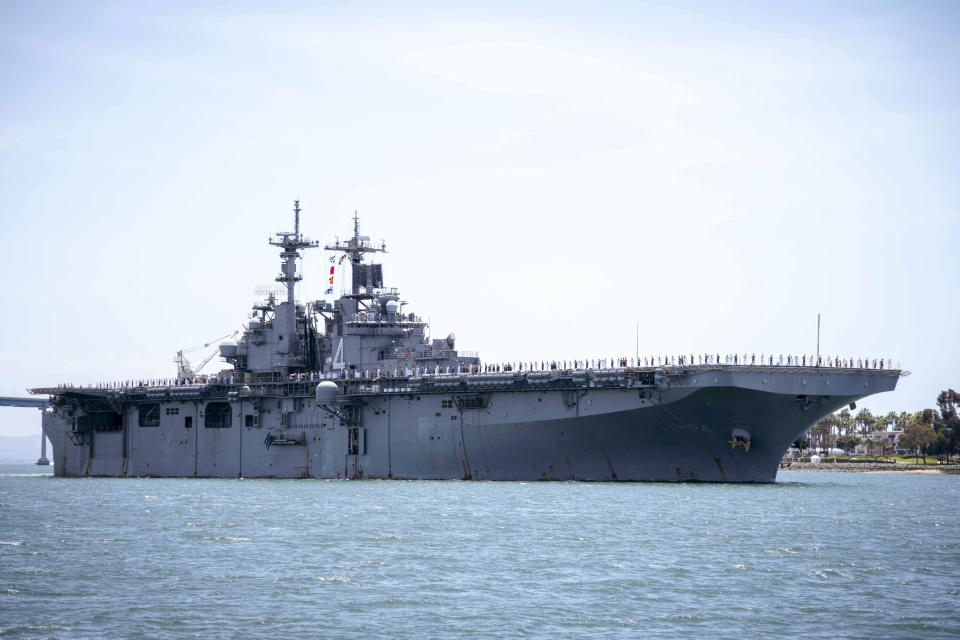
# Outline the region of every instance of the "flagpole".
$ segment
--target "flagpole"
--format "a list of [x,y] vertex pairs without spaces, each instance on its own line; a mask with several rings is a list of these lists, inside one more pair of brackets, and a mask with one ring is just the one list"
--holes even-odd
[[820,356],[820,335],[821,319],[821,315],[818,311],[817,334],[817,351],[816,349],[817,356],[817,362],[819,362]]

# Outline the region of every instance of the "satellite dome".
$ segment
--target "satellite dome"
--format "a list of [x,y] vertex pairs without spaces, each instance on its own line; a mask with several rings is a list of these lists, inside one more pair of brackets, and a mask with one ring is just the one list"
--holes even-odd
[[339,389],[336,383],[332,381],[321,381],[316,388],[315,395],[317,404],[325,405],[326,404],[333,404],[336,400],[336,398],[339,393]]
[[393,313],[397,312],[399,305],[397,301],[393,300],[388,300],[386,303],[386,309],[388,313]]

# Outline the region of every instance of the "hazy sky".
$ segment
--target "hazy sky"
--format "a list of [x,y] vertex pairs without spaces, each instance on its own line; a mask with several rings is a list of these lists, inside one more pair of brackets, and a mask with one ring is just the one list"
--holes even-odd
[[[896,390],[860,402],[876,412],[931,407],[940,389],[960,387],[960,157],[960,5],[953,3],[482,2],[452,10],[449,3],[156,3],[0,2],[0,252],[5,310],[0,319],[0,395],[22,395],[33,386],[174,375],[173,354],[239,329],[258,287],[273,286],[280,262],[267,237],[290,226],[292,199],[302,200],[304,233],[322,240],[349,234],[356,208],[363,233],[388,241],[384,276],[441,337],[454,330],[460,348],[477,350],[486,361],[632,356],[639,324],[641,354],[690,352],[813,353],[818,312],[823,314],[822,351],[847,357],[887,357],[913,372]],[[32,409],[0,409],[0,434],[39,434],[39,415]],[[327,258],[318,250],[304,259],[303,301],[322,297]]]

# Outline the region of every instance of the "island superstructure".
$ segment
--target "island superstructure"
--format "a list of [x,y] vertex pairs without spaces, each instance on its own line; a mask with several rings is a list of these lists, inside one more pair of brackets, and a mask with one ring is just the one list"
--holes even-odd
[[129,476],[531,480],[536,479],[674,481],[772,482],[783,454],[798,435],[822,417],[865,396],[894,389],[902,372],[896,369],[711,364],[646,366],[624,360],[592,366],[555,362],[521,368],[483,366],[476,354],[458,351],[453,334],[441,339],[427,338],[427,323],[405,307],[397,289],[384,287],[383,265],[371,261],[387,247],[361,235],[356,214],[351,237],[325,244],[333,265],[348,262],[350,285],[337,299],[298,303],[295,297],[300,253],[321,246],[300,233],[300,206],[294,203],[294,231],[276,233],[268,242],[280,249],[281,269],[276,280],[287,288],[283,301],[272,294],[256,302],[238,340],[219,345],[219,354],[231,367],[212,375],[98,385],[37,388],[31,393],[48,396],[51,407],[43,411],[43,430],[52,445],[56,476]]

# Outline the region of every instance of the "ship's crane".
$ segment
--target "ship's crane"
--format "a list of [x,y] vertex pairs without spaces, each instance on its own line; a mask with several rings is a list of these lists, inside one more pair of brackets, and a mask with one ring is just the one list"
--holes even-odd
[[[237,330],[232,333],[213,340],[207,343],[183,350],[178,350],[174,361],[177,365],[177,375],[178,379],[183,379],[192,377],[199,373],[214,357],[219,352],[219,343],[234,337],[240,332]],[[212,345],[217,345],[214,350],[210,353],[194,368],[184,354],[211,346]]]

